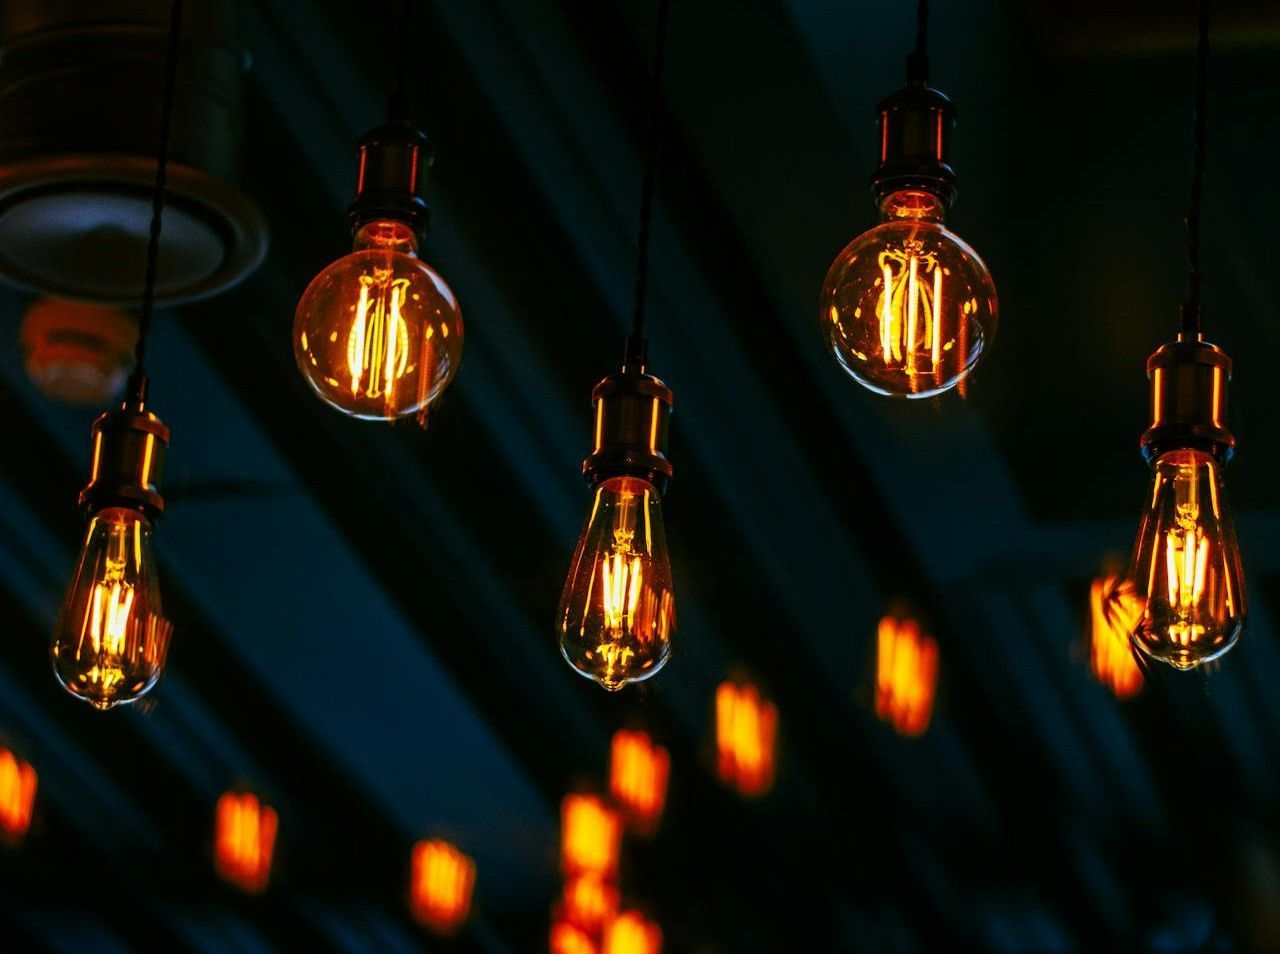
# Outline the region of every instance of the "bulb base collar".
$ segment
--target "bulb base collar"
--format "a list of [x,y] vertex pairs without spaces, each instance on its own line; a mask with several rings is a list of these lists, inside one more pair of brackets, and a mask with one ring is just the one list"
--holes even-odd
[[593,488],[612,477],[629,476],[648,480],[663,494],[674,470],[666,456],[670,416],[674,399],[673,392],[658,378],[645,372],[642,366],[632,365],[601,380],[592,391],[595,422],[593,451],[583,462],[583,476]]
[[356,194],[347,212],[354,232],[371,221],[389,220],[402,222],[412,228],[420,243],[428,228],[430,216],[425,197],[428,172],[433,160],[433,151],[424,131],[406,122],[390,122],[374,128],[364,135],[359,142]]
[[1207,342],[1178,340],[1164,345],[1151,355],[1147,362],[1147,372],[1151,385],[1151,424],[1141,438],[1140,447],[1144,457],[1150,464],[1168,451],[1183,449],[1201,450],[1214,456],[1223,465],[1234,455],[1235,438],[1225,425],[1228,386],[1233,362],[1221,349]]
[[79,504],[88,516],[108,507],[124,507],[140,511],[153,520],[164,512],[164,500],[158,490],[170,436],[169,429],[159,418],[139,404],[126,404],[121,409],[104,413],[92,424],[93,460],[90,480],[79,496]]
[[877,107],[880,136],[880,163],[871,180],[872,194],[878,205],[891,193],[904,190],[923,190],[935,195],[949,208],[957,196],[957,177],[948,160],[950,139],[955,125],[955,107],[948,97],[922,80],[915,80],[890,94]]

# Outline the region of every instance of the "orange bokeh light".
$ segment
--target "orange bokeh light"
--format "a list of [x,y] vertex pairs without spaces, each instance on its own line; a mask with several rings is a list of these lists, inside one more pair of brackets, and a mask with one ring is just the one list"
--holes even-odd
[[618,730],[613,736],[611,752],[610,790],[614,801],[621,809],[633,829],[642,834],[652,833],[656,828],[664,810],[669,770],[669,756],[666,749],[655,744],[646,732],[634,730]]
[[552,925],[550,933],[550,954],[597,954],[598,949],[596,944],[587,933],[572,925],[564,922],[557,922]]
[[277,812],[251,793],[228,791],[220,797],[216,807],[215,868],[223,879],[249,893],[259,893],[266,888],[269,878],[278,823]]
[[1142,672],[1133,651],[1130,635],[1141,617],[1143,609],[1141,599],[1131,588],[1121,588],[1119,578],[1114,575],[1104,575],[1094,580],[1090,588],[1090,661],[1092,670],[1099,681],[1110,688],[1118,699],[1130,698],[1141,689],[1144,681]]
[[627,911],[615,918],[606,931],[602,948],[602,954],[660,954],[662,943],[662,933],[657,925],[649,921],[636,911]]
[[420,841],[413,847],[411,869],[410,903],[413,914],[421,924],[442,935],[452,935],[467,919],[470,909],[476,871],[474,861],[449,842],[436,839]]
[[617,813],[597,796],[586,794],[568,794],[562,802],[561,862],[564,875],[570,877],[581,874],[595,874],[611,880],[617,872],[621,834],[621,821]]
[[557,920],[567,923],[591,936],[598,936],[603,927],[617,915],[620,902],[619,891],[611,882],[595,874],[585,874],[568,879],[565,884],[562,901],[557,912]]
[[936,687],[938,664],[937,641],[923,633],[915,620],[886,616],[880,622],[878,630],[875,711],[881,720],[891,724],[900,735],[917,738],[927,730],[930,721]]
[[719,686],[716,695],[716,730],[719,774],[722,781],[733,786],[744,796],[752,797],[761,795],[771,788],[774,776],[775,745],[777,714],[775,706],[761,698],[755,687],[727,681]]
[[6,841],[12,844],[21,840],[29,830],[37,786],[37,774],[30,764],[18,758],[8,748],[0,748],[0,831]]

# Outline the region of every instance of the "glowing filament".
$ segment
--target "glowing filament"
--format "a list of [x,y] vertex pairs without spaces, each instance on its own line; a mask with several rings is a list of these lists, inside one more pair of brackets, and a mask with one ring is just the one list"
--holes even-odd
[[347,343],[347,366],[350,377],[350,389],[353,397],[384,398],[389,407],[394,404],[396,382],[405,375],[408,368],[409,334],[402,310],[410,281],[406,278],[391,279],[391,269],[375,268],[373,274],[360,274],[359,279],[359,294]]
[[606,931],[601,954],[660,954],[662,943],[662,933],[658,926],[634,911],[628,911],[621,914],[612,921]]
[[105,708],[131,689],[126,684],[135,679],[139,669],[159,668],[167,650],[171,623],[151,611],[145,592],[137,582],[144,577],[143,519],[132,515],[127,519],[118,519],[111,510],[96,518],[106,529],[101,561],[87,585],[82,612],[70,635],[74,638],[73,658],[82,664],[77,675],[80,694],[85,694],[94,705]]
[[24,837],[30,826],[37,785],[37,774],[31,765],[16,757],[8,748],[0,748],[0,831],[8,843],[15,843]]
[[1169,637],[1177,644],[1187,646],[1199,641],[1206,634],[1206,628],[1199,619],[1210,558],[1210,542],[1199,522],[1200,514],[1197,473],[1195,466],[1181,466],[1174,479],[1175,491],[1174,526],[1165,533],[1164,552],[1168,601],[1174,617],[1168,626]]
[[621,822],[617,814],[596,796],[583,794],[569,794],[562,801],[561,863],[563,872],[567,877],[583,874],[592,874],[611,879],[617,871],[621,834]]
[[763,700],[754,686],[725,682],[719,686],[716,696],[716,730],[719,774],[723,782],[736,788],[744,797],[756,797],[768,791],[773,782],[777,712],[772,704]]
[[634,629],[636,612],[644,582],[644,569],[640,556],[633,553],[631,544],[635,532],[626,528],[614,529],[614,544],[612,553],[603,557],[601,566],[603,606],[606,626],[612,635],[618,636]]
[[1143,606],[1132,587],[1123,588],[1115,575],[1105,575],[1094,580],[1090,588],[1090,657],[1091,669],[1098,680],[1111,689],[1117,698],[1128,698],[1140,690],[1143,684],[1142,672],[1134,656],[1130,637],[1142,616]]
[[943,348],[941,321],[943,270],[933,254],[924,254],[909,244],[905,247],[882,250],[879,260],[882,277],[882,288],[876,312],[879,318],[881,355],[884,365],[905,370],[907,374],[932,373],[939,365]]
[[669,756],[664,748],[655,744],[646,733],[640,731],[620,730],[613,736],[611,753],[610,789],[614,800],[623,810],[632,826],[641,833],[650,833],[655,829],[664,809],[669,768]]
[[475,875],[475,863],[450,843],[440,840],[419,841],[413,848],[410,898],[412,911],[418,921],[439,934],[450,935],[457,931],[469,914]]
[[879,622],[877,647],[876,712],[880,719],[893,725],[898,734],[916,738],[927,729],[930,720],[937,678],[937,644],[931,637],[922,633],[917,623],[911,619],[901,620],[886,616]]
[[252,793],[225,792],[219,799],[216,811],[215,868],[223,879],[249,893],[259,893],[266,888],[269,878],[278,821],[275,810],[262,802]]

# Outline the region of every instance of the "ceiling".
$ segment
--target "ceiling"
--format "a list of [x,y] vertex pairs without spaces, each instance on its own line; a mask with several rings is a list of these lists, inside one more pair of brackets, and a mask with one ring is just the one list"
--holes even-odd
[[[1003,304],[998,340],[962,396],[895,404],[857,388],[825,352],[814,303],[829,260],[872,221],[873,104],[899,82],[912,24],[904,6],[807,0],[710,0],[673,4],[651,285],[651,366],[675,389],[674,479],[665,507],[682,623],[675,658],[657,680],[613,697],[574,676],[558,657],[550,621],[587,501],[579,466],[588,447],[590,386],[617,365],[630,308],[652,4],[547,0],[419,3],[414,29],[419,116],[436,146],[426,257],[457,291],[468,327],[462,370],[425,431],[349,421],[315,400],[295,369],[288,336],[294,304],[311,276],[346,249],[355,139],[384,113],[394,5],[268,0],[241,5],[241,36],[249,54],[242,185],[270,221],[273,246],[262,268],[228,294],[161,313],[151,349],[152,406],[172,428],[167,515],[156,537],[175,637],[165,677],[145,705],[103,716],[62,693],[48,672],[46,641],[81,531],[73,501],[87,471],[89,411],[48,404],[27,382],[15,344],[23,295],[0,291],[0,510],[0,735],[41,772],[36,825],[22,850],[0,851],[0,949],[395,952],[439,946],[403,913],[408,846],[427,834],[448,836],[477,860],[476,915],[449,950],[541,951],[557,883],[558,800],[573,787],[601,783],[612,731],[641,724],[672,751],[670,808],[657,838],[625,846],[623,892],[653,914],[672,952],[992,950],[1274,951],[1280,940],[1280,646],[1271,613],[1280,599],[1280,515],[1273,484],[1280,444],[1268,443],[1270,360],[1280,343],[1270,246],[1280,202],[1267,159],[1280,148],[1280,19],[1264,4],[1222,4],[1223,40],[1213,59],[1204,245],[1206,328],[1237,359],[1231,417],[1241,448],[1228,476],[1249,578],[1250,620],[1241,645],[1208,673],[1152,672],[1141,695],[1122,704],[1091,677],[1082,640],[1089,580],[1131,543],[1147,473],[1136,451],[1146,408],[1144,357],[1171,333],[1185,285],[1181,223],[1190,153],[1192,3],[1072,6],[988,1],[934,5],[932,75],[960,108],[954,155],[962,190],[950,222],[990,264]],[[901,603],[925,620],[941,646],[941,696],[927,735],[905,741],[875,719],[871,704],[876,620]],[[715,686],[730,673],[753,679],[779,706],[779,780],[768,798],[745,803],[714,781],[711,714]],[[281,842],[271,890],[249,899],[218,883],[209,862],[212,804],[232,784],[249,784],[280,810]]]

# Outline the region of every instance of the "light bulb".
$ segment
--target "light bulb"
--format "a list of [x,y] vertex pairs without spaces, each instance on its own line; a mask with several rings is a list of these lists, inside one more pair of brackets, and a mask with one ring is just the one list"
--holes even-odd
[[413,414],[424,420],[429,406],[441,395],[458,370],[463,343],[463,321],[453,291],[435,271],[418,258],[415,230],[396,220],[376,220],[361,226],[356,232],[353,252],[325,268],[308,286],[297,306],[293,331],[295,360],[309,384],[324,401],[347,414],[364,420],[392,420]]
[[998,308],[996,289],[987,268],[975,251],[943,225],[945,203],[928,191],[907,189],[890,193],[881,203],[881,222],[848,245],[830,266],[821,294],[821,313],[828,343],[842,367],[861,384],[878,394],[919,398],[935,395],[955,387],[974,367],[990,345],[996,331]]
[[664,531],[659,493],[651,482],[637,477],[611,477],[597,486],[589,515],[578,542],[557,614],[557,627],[562,655],[577,672],[610,690],[654,676],[667,661],[676,624],[672,579]]
[[68,691],[102,710],[138,699],[157,682],[163,666],[173,626],[164,616],[155,560],[151,545],[151,523],[141,512],[123,507],[108,507],[95,513],[88,526],[80,558],[56,624],[50,653],[56,676]]
[[1118,594],[1125,599],[1136,597],[1142,610],[1131,635],[1136,647],[1148,656],[1185,670],[1221,656],[1233,646],[1242,631],[1246,611],[1244,581],[1234,527],[1227,507],[1221,468],[1212,455],[1196,449],[1175,449],[1162,454],[1155,460],[1153,484],[1139,531],[1128,576]]

